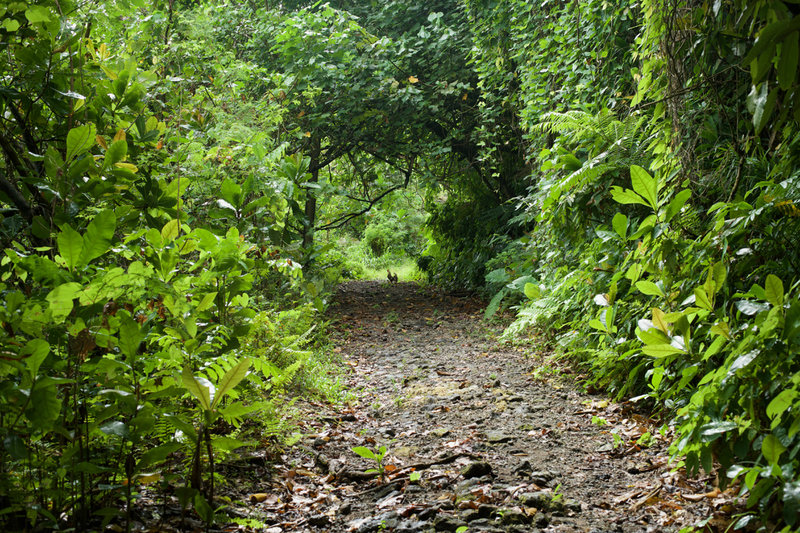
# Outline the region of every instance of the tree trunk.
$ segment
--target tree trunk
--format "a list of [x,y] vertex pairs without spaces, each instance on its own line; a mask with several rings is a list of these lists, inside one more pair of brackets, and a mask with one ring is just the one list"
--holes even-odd
[[[305,215],[305,221],[303,233],[303,248],[308,254],[313,246],[314,236],[314,228],[316,220],[317,203],[316,192],[315,188],[308,188],[306,192],[306,197],[304,213]],[[319,137],[314,137],[312,141],[312,150],[310,155],[311,159],[310,163],[311,173],[310,183],[314,184],[318,183],[319,175],[318,161],[320,156],[320,141]]]

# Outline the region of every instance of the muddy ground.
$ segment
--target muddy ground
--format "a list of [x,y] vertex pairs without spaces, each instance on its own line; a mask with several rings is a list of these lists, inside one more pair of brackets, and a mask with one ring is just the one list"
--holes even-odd
[[[659,435],[657,425],[633,407],[583,393],[574,379],[566,378],[533,346],[521,348],[496,343],[498,329],[482,321],[483,304],[475,299],[422,288],[410,283],[352,282],[341,285],[330,313],[337,349],[352,370],[348,378],[351,398],[347,408],[300,402],[305,438],[283,454],[281,463],[270,468],[248,497],[253,504],[246,515],[258,517],[267,533],[298,531],[411,533],[435,531],[501,532],[623,532],[674,531],[708,518],[708,530],[724,530],[733,497],[714,488],[713,478],[687,480],[680,470],[673,471],[668,463],[668,436]],[[381,462],[360,456],[352,450],[361,446],[380,453],[382,445],[387,450]]]

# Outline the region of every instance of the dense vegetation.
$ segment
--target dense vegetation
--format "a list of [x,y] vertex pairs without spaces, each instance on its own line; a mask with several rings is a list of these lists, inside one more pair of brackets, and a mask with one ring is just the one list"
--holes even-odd
[[511,340],[542,334],[588,371],[590,385],[637,400],[662,415],[675,432],[674,454],[691,471],[716,472],[721,486],[737,482],[749,505],[739,523],[798,526],[800,447],[800,160],[800,11],[791,0],[654,0],[607,2],[448,0],[333,1],[327,4],[188,1],[75,2],[45,0],[0,5],[0,240],[0,323],[0,524],[5,529],[85,528],[128,517],[142,488],[176,496],[208,522],[214,521],[217,458],[272,436],[285,437],[284,401],[298,395],[337,395],[319,317],[333,283],[410,255],[436,284],[483,289],[492,297],[486,315],[512,305],[518,316],[505,335]]

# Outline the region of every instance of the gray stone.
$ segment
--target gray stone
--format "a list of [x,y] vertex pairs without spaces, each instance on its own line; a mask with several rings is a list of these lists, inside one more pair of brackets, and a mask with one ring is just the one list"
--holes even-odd
[[534,483],[540,486],[544,487],[548,486],[550,482],[554,479],[555,475],[553,472],[547,471],[534,471],[529,474],[529,479]]
[[539,528],[544,528],[548,526],[550,522],[550,518],[547,514],[539,512],[535,515],[534,520],[534,525]]
[[371,533],[395,528],[399,525],[400,521],[396,512],[389,512],[381,515],[354,520],[348,523],[348,529],[356,533]]
[[496,514],[498,507],[494,505],[488,504],[481,504],[478,508],[479,513],[481,518],[490,518]]
[[501,432],[489,432],[487,435],[488,442],[494,444],[498,444],[513,441],[514,437]]
[[461,513],[460,517],[467,522],[472,522],[476,520],[481,518],[478,509],[469,509]]
[[522,512],[514,509],[507,509],[498,511],[501,516],[501,522],[506,525],[511,525],[528,524],[532,522],[533,517]]
[[454,516],[446,514],[438,514],[432,524],[436,531],[455,532],[459,527],[468,526],[466,522]]
[[454,492],[459,495],[462,495],[467,492],[473,487],[481,483],[481,478],[471,478],[463,481],[457,484],[454,489]]
[[463,477],[468,479],[473,478],[491,475],[492,471],[492,467],[489,463],[481,461],[475,461],[465,466],[461,473]]
[[550,509],[552,505],[552,493],[541,491],[529,493],[524,493],[519,496],[518,500],[522,506],[535,508],[541,511],[546,511]]
[[309,517],[308,520],[308,524],[314,527],[324,527],[326,526],[331,522],[328,516],[324,514],[317,514]]
[[431,431],[432,434],[438,437],[444,437],[450,434],[450,429],[441,427],[440,428],[436,428]]
[[430,507],[417,512],[417,516],[420,520],[427,521],[431,520],[436,516],[438,512],[437,508]]
[[426,521],[418,520],[405,520],[399,523],[394,533],[418,533],[424,531],[428,524]]
[[580,513],[582,509],[581,503],[576,500],[569,499],[564,501],[563,505],[566,511],[573,513]]

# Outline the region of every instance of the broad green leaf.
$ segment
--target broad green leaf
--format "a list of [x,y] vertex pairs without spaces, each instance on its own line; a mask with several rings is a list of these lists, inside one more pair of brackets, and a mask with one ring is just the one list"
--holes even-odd
[[9,33],[15,32],[20,28],[20,24],[17,20],[9,18],[5,18],[2,23],[3,28]]
[[738,300],[735,304],[738,310],[744,314],[750,316],[755,315],[760,312],[767,310],[769,307],[765,304],[760,302],[749,300]]
[[761,88],[756,91],[753,98],[754,107],[753,116],[753,122],[756,134],[759,134],[768,122],[775,108],[777,102],[778,88],[776,87],[769,91],[767,82],[766,81],[761,84]]
[[776,55],[776,48],[775,43],[771,43],[759,56],[750,63],[750,67],[751,79],[753,84],[758,84],[764,79],[768,72],[772,69],[773,61]]
[[127,315],[122,315],[119,331],[119,339],[118,344],[122,353],[128,357],[133,357],[138,354],[141,341],[143,340],[145,335],[138,323],[134,319]]
[[800,50],[800,33],[795,31],[787,35],[782,42],[781,53],[777,68],[779,85],[782,90],[786,91],[790,89],[796,80],[798,67],[798,57]]
[[364,458],[371,459],[375,459],[376,457],[374,452],[368,448],[362,446],[358,446],[353,448],[352,447],[352,451],[358,455]]
[[169,455],[179,450],[182,446],[178,443],[173,442],[166,444],[160,445],[150,449],[143,453],[137,465],[138,468],[144,468],[165,461]]
[[123,422],[119,421],[112,421],[103,425],[99,428],[102,432],[108,435],[113,435],[125,438],[129,434],[128,428]]
[[60,255],[70,270],[79,264],[81,254],[83,247],[83,239],[79,233],[66,224],[61,229],[61,231],[57,237],[57,245]]
[[727,277],[727,269],[723,261],[719,261],[713,264],[711,271],[716,288],[715,289],[715,293],[720,291],[724,285]]
[[627,236],[628,225],[629,223],[627,216],[621,213],[616,213],[612,220],[612,226],[615,232],[619,235],[621,239],[625,240]]
[[783,516],[786,523],[794,527],[800,517],[800,481],[794,480],[785,483],[783,487],[783,501],[784,505],[783,512]]
[[748,65],[759,56],[763,55],[770,47],[774,47],[776,41],[787,33],[800,29],[800,17],[795,17],[792,19],[783,19],[770,23],[759,31],[755,42],[742,61],[742,65]]
[[164,416],[165,420],[166,420],[174,427],[178,430],[182,432],[185,436],[195,443],[197,442],[198,437],[197,432],[193,425],[176,415],[169,414]]
[[68,163],[78,156],[91,148],[95,144],[96,130],[94,124],[87,124],[70,129],[67,135],[67,149],[65,161]]
[[655,345],[670,344],[670,338],[660,330],[651,325],[650,321],[640,320],[639,323],[639,329],[636,333],[637,337],[646,345]]
[[137,166],[131,163],[123,162],[118,162],[114,164],[114,168],[122,172],[117,172],[117,174],[120,174],[124,177],[133,178],[135,174],[138,170]]
[[200,312],[210,308],[213,304],[217,296],[217,292],[212,292],[210,293],[206,293],[202,298],[197,306],[196,311]]
[[633,191],[643,198],[653,210],[657,210],[657,206],[658,184],[656,179],[651,176],[644,168],[636,165],[631,165],[630,170]]
[[169,242],[175,239],[179,236],[180,230],[180,222],[176,219],[172,219],[164,225],[161,231],[161,235],[164,242]]
[[188,366],[183,368],[182,377],[182,384],[198,401],[201,407],[206,410],[212,410],[212,394],[213,386],[206,378],[196,378],[192,373],[191,369]]
[[625,273],[625,277],[635,284],[638,279],[641,275],[643,271],[642,265],[638,263],[633,263]]
[[722,434],[737,428],[738,427],[736,423],[731,421],[718,421],[705,424],[701,427],[700,433],[701,439],[707,442],[714,439],[718,435]]
[[32,6],[25,11],[25,17],[31,24],[35,23],[48,22],[51,20],[51,14],[50,10],[46,7],[42,6]]
[[732,338],[730,334],[730,329],[727,323],[723,322],[718,322],[712,326],[709,331],[712,334],[721,336],[729,340]]
[[532,283],[526,283],[524,287],[524,292],[527,297],[532,300],[538,299],[541,295],[541,291],[540,287]]
[[665,313],[658,308],[652,308],[651,310],[653,319],[652,321],[655,326],[665,334],[669,335],[669,326],[665,318]]
[[613,186],[611,190],[612,198],[617,202],[623,204],[640,204],[646,206],[650,205],[639,195],[633,191],[628,189],[623,189],[618,186]]
[[607,326],[597,319],[593,319],[589,321],[588,325],[593,328],[603,332],[608,333],[608,331]]
[[784,288],[781,279],[771,273],[767,277],[765,285],[766,298],[769,303],[775,307],[782,307],[784,302]]
[[49,303],[49,309],[51,312],[51,318],[55,324],[60,324],[71,312],[73,308],[73,301],[82,287],[79,283],[72,282],[60,285],[51,290],[48,294],[46,298]]
[[50,430],[60,415],[62,406],[62,402],[58,395],[58,390],[54,382],[46,382],[42,381],[36,385],[30,395],[30,400],[24,415],[33,423],[35,429],[45,432]]
[[211,439],[211,443],[214,448],[227,452],[231,452],[235,450],[249,445],[248,443],[235,438],[224,436],[218,436]]
[[664,371],[664,367],[657,367],[653,369],[651,377],[651,383],[653,390],[658,390],[659,386],[663,379]]
[[794,343],[800,345],[800,300],[794,300],[786,312],[785,317],[783,335],[785,340],[790,343]]
[[659,344],[657,345],[647,345],[642,348],[642,352],[650,356],[658,358],[662,357],[666,357],[672,355],[685,353],[685,351],[677,348],[670,344]]
[[203,493],[198,491],[193,497],[192,500],[194,509],[197,513],[207,524],[211,524],[214,520],[215,514],[214,508],[211,506],[203,495]]
[[713,311],[713,306],[705,290],[701,286],[694,289],[695,302],[697,306],[708,311]]
[[111,245],[116,227],[116,218],[114,212],[110,209],[99,212],[90,223],[83,238],[83,245],[80,260],[80,264],[85,265],[106,253]]
[[104,155],[103,167],[107,168],[122,160],[127,155],[128,147],[126,139],[120,139],[112,143]]
[[663,290],[657,285],[650,281],[645,280],[641,281],[637,281],[635,285],[638,290],[644,294],[654,296],[665,296]]
[[728,371],[729,377],[739,370],[744,368],[748,365],[759,355],[760,351],[758,350],[753,350],[745,354],[739,356],[731,365]]
[[769,463],[772,465],[778,464],[778,460],[783,452],[787,449],[774,434],[767,434],[762,441],[762,453]]
[[28,449],[23,439],[16,435],[13,434],[6,437],[3,441],[4,448],[13,459],[18,460],[28,459]]
[[21,354],[26,355],[25,362],[31,376],[35,378],[38,374],[40,366],[50,352],[50,345],[44,339],[32,339],[26,343],[25,347],[22,349]]
[[798,391],[791,389],[787,389],[780,392],[776,397],[771,400],[766,409],[766,413],[769,418],[775,422],[780,423],[780,417],[793,403],[798,396]]
[[246,375],[250,366],[251,362],[249,358],[245,358],[230,369],[225,374],[221,379],[218,384],[217,392],[213,401],[212,408],[216,407],[224,396],[237,385]]
[[220,191],[223,199],[229,204],[231,209],[235,211],[241,204],[241,199],[242,191],[241,187],[230,179],[225,179],[221,185],[221,189]]
[[249,414],[260,410],[263,407],[257,403],[245,405],[240,402],[232,402],[232,403],[218,410],[219,412],[225,420],[231,423],[237,423],[245,416]]
[[687,189],[683,189],[677,193],[667,206],[665,212],[664,221],[668,222],[677,214],[678,214],[685,205],[691,195],[691,191]]

